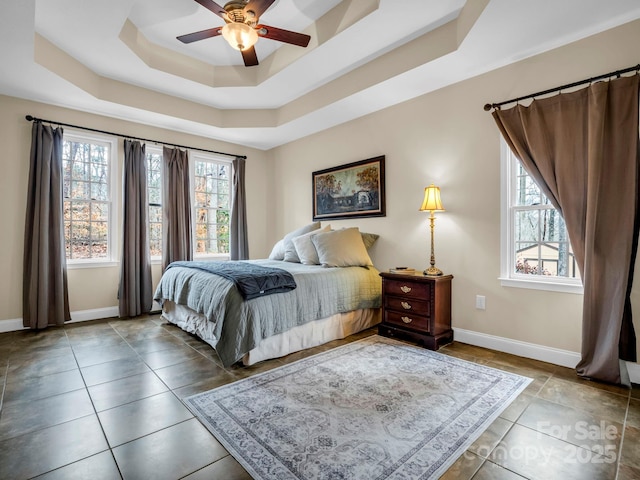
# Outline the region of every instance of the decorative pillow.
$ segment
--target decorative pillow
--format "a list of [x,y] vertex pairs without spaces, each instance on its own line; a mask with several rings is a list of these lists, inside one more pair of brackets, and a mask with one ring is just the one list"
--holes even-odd
[[300,263],[308,265],[317,265],[320,263],[316,249],[311,240],[311,237],[319,233],[331,231],[329,224],[323,228],[318,230],[312,231],[294,238],[292,240],[298,258]]
[[285,253],[284,246],[284,239],[280,239],[274,246],[268,258],[272,260],[283,260],[284,258]]
[[320,229],[320,222],[314,222],[314,223],[307,225],[289,233],[283,238],[284,247],[284,251],[283,260],[290,262],[299,262],[299,260],[292,241],[295,237]]
[[366,266],[372,265],[372,262],[368,254],[361,235],[357,227],[319,233],[310,238],[317,251],[320,264],[327,267]]
[[367,250],[374,244],[379,237],[379,235],[370,233],[361,232],[362,239],[364,243]]
[[289,233],[282,239],[277,242],[274,246],[268,258],[272,260],[284,260],[285,256],[287,242],[287,238],[294,237],[320,228],[320,222],[315,222],[299,229]]

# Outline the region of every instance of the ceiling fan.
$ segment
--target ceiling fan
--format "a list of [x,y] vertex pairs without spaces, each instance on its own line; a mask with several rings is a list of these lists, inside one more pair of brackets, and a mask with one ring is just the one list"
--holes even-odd
[[246,67],[258,65],[258,61],[254,46],[259,37],[267,38],[303,47],[307,46],[310,40],[309,35],[299,33],[264,25],[258,23],[260,17],[276,0],[231,0],[222,7],[212,0],[194,0],[198,3],[220,17],[225,21],[225,26],[217,27],[179,36],[176,38],[186,44],[221,35],[225,38],[230,45],[241,52]]

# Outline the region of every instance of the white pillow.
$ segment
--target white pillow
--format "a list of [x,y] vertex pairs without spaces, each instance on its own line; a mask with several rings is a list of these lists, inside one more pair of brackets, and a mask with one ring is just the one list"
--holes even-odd
[[[285,256],[288,244],[291,244],[291,238],[301,235],[310,231],[316,230],[320,228],[320,222],[314,222],[314,223],[307,225],[289,233],[282,239],[275,244],[268,258],[272,260],[285,260]],[[293,248],[292,246],[289,248]]]
[[304,234],[320,229],[320,222],[314,222],[314,223],[307,225],[285,235],[284,239],[284,261],[293,262],[299,262],[299,260],[295,250],[292,239]]
[[319,233],[310,238],[317,251],[320,264],[327,267],[366,266],[372,265],[372,262],[368,254],[361,235],[358,228],[356,227],[327,232]]
[[292,240],[299,262],[308,265],[320,265],[318,254],[315,247],[311,241],[311,237],[319,233],[331,231],[329,224],[323,228],[318,230],[312,231],[294,238]]
[[268,258],[272,260],[283,260],[284,258],[285,253],[284,246],[284,239],[280,239],[274,246]]

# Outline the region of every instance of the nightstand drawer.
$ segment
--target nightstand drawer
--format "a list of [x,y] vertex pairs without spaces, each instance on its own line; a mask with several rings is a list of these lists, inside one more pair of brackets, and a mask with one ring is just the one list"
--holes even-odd
[[393,310],[409,314],[429,316],[430,308],[429,301],[420,300],[408,297],[404,298],[402,297],[386,296],[385,294],[384,301],[384,305],[386,309]]
[[425,333],[429,333],[429,319],[426,317],[414,314],[397,312],[388,310],[384,310],[384,322],[386,322],[414,330],[418,330]]
[[416,297],[427,301],[430,297],[430,285],[428,284],[409,281],[384,279],[384,288],[385,294],[410,297]]

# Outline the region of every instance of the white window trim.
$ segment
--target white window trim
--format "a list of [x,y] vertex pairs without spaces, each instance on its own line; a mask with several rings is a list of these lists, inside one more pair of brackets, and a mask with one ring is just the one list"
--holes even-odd
[[110,195],[109,222],[108,257],[104,259],[66,259],[67,270],[109,267],[119,266],[120,262],[118,258],[118,242],[119,238],[118,219],[117,213],[119,210],[118,183],[117,179],[118,171],[118,143],[116,137],[93,135],[84,131],[69,129],[65,129],[63,136],[63,141],[68,140],[84,141],[106,143],[110,145],[109,172],[109,191]]
[[[230,254],[196,254],[196,227],[194,215],[195,195],[195,162],[199,159],[206,161],[212,161],[218,163],[224,163],[229,166],[229,170],[233,175],[233,163],[227,157],[209,153],[191,150],[189,156],[190,193],[191,209],[190,209],[192,229],[192,239],[193,259],[224,261],[230,259]],[[230,178],[230,184],[232,179]]]
[[[145,149],[145,156],[149,153],[155,153],[163,156],[163,148],[159,146],[151,145],[147,145]],[[162,255],[150,255],[150,264],[155,265],[162,265]],[[146,198],[148,199],[148,194]],[[164,183],[164,178],[163,181]],[[162,196],[162,191],[161,194]],[[147,202],[148,205],[148,200]]]
[[499,278],[501,286],[577,294],[583,294],[583,286],[579,277],[575,280],[564,278],[512,274],[512,261],[515,257],[513,224],[510,208],[515,190],[514,179],[512,172],[512,165],[510,161],[511,152],[506,142],[501,135],[500,140],[501,172],[501,274]]

